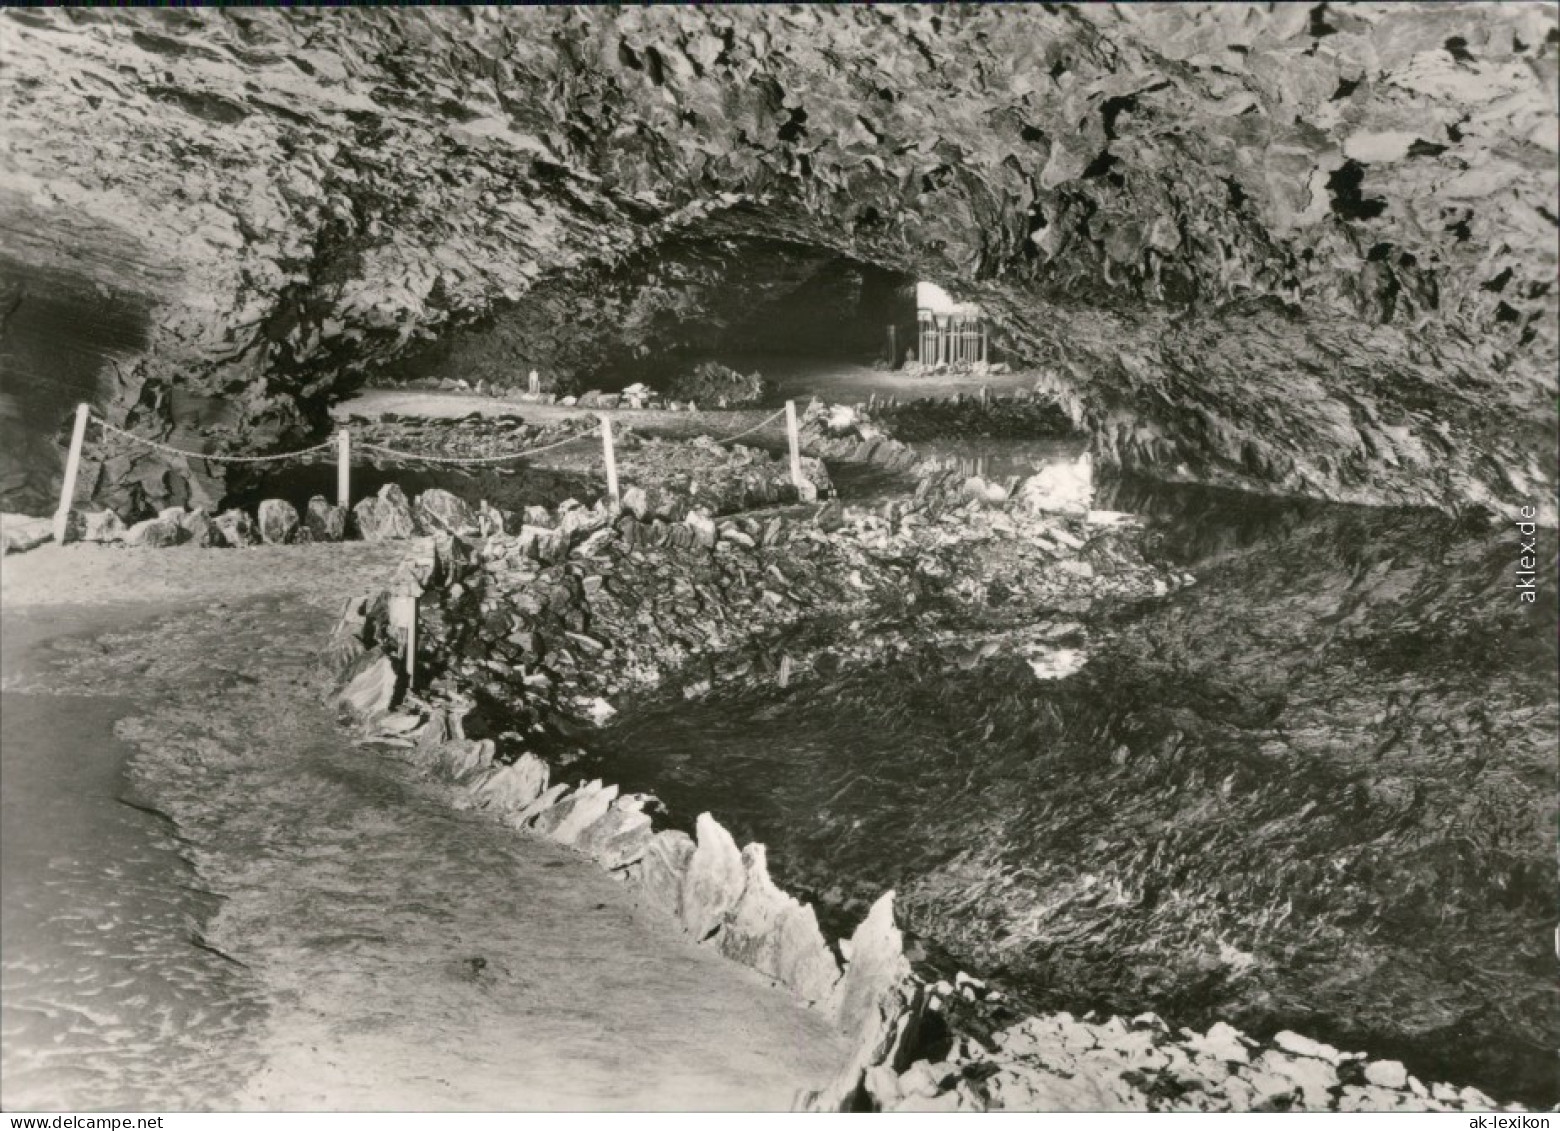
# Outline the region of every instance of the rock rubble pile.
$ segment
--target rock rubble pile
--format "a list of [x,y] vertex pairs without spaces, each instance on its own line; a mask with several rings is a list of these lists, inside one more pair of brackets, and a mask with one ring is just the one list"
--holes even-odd
[[[314,495],[301,513],[285,499],[263,498],[252,513],[237,507],[214,513],[203,507],[167,507],[155,515],[127,525],[114,510],[74,510],[68,519],[65,540],[158,547],[189,544],[205,548],[356,539],[382,541],[443,532],[470,535],[524,531],[527,526],[557,524],[544,508],[532,505],[516,510],[497,507],[482,499],[474,502],[442,487],[430,488],[411,498],[393,481],[347,509]],[[623,508],[636,519],[653,525],[679,522],[696,510],[704,517],[799,501],[786,460],[743,444],[725,446],[703,437],[688,442],[645,439],[625,430],[618,442],[621,472],[630,483],[623,490]],[[363,430],[368,443],[433,442],[413,450],[430,454],[482,455],[512,450],[519,427],[502,422],[486,431],[463,421],[459,428],[432,428],[392,421]],[[6,517],[6,553],[26,549],[52,538],[52,520],[15,515]],[[581,441],[582,454],[549,462],[580,465],[580,482],[599,480],[600,443],[590,434]],[[834,490],[823,462],[810,456],[800,461],[809,496],[830,495]]]

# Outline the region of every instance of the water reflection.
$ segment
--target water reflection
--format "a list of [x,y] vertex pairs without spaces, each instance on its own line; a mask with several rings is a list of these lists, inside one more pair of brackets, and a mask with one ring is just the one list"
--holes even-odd
[[924,440],[913,445],[934,466],[993,481],[1031,475],[1055,464],[1075,461],[1087,451],[1087,440],[1072,438],[1046,438],[1023,440],[983,437],[962,437],[958,438]]
[[[1070,678],[1042,683],[1017,656],[961,666],[932,650],[822,683],[757,690],[719,702],[645,707],[601,735],[595,768],[630,788],[653,789],[680,815],[713,810],[740,836],[765,841],[782,881],[818,896],[843,923],[884,887],[897,886],[913,927],[1048,1006],[1133,1012],[1153,1007],[1180,1025],[1226,1019],[1263,1033],[1287,1027],[1405,1061],[1423,1077],[1475,1084],[1498,1096],[1551,1104],[1559,1097],[1552,1052],[1560,1021],[1547,944],[1556,868],[1543,847],[1554,827],[1555,601],[1521,605],[1513,585],[1518,543],[1512,531],[1418,512],[1350,508],[1128,482],[1103,485],[1096,504],[1145,513],[1162,555],[1197,571],[1197,586],[1147,607],[1103,611],[1090,625],[1090,662]],[[1554,562],[1555,537],[1544,536],[1544,560]]]

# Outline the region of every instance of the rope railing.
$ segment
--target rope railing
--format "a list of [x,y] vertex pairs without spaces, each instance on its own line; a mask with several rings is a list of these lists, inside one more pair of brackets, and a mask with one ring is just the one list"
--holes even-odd
[[[168,455],[224,463],[249,464],[287,461],[335,448],[338,467],[338,504],[345,507],[350,504],[350,468],[353,444],[349,429],[343,425],[334,436],[315,445],[287,452],[258,455],[235,455],[193,451],[141,436],[115,425],[93,412],[88,404],[80,404],[77,411],[55,523],[55,541],[63,542],[72,504],[87,426],[95,422],[103,432]],[[355,445],[364,451],[387,458],[439,465],[466,466],[498,464],[555,450],[591,437],[588,431],[555,442],[518,451],[478,456],[466,456],[405,452],[387,445],[359,442]],[[792,482],[806,498],[811,487],[801,472],[798,427],[794,401],[788,401],[784,407],[752,425],[713,443],[728,444],[769,425],[781,417],[786,417]],[[599,425],[609,497],[615,505],[621,502],[611,419],[601,415]]]
[[107,433],[114,434],[154,450],[177,456],[218,462],[241,463],[255,463],[281,461],[325,450],[337,446],[337,440],[333,437],[313,446],[289,452],[260,455],[233,455],[197,452],[179,448],[135,434],[112,424],[93,413],[89,418]]
[[781,409],[750,427],[726,437],[713,441],[718,444],[728,443],[759,430],[787,413],[790,409],[791,401],[786,407]]

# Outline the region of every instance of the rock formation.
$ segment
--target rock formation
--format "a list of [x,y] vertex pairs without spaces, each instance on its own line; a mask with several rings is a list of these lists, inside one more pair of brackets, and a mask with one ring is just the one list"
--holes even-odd
[[[1105,459],[1175,476],[1356,501],[1513,507],[1538,500],[1553,523],[1556,338],[1555,12],[1538,5],[1211,5],[1116,6],[195,11],[10,10],[3,15],[6,169],[0,177],[4,333],[6,506],[48,507],[47,465],[69,402],[85,396],[130,429],[202,451],[277,449],[315,435],[332,396],[435,348],[470,365],[588,369],[621,355],[676,346],[676,330],[762,299],[787,264],[801,276],[841,259],[936,281],[991,310],[1016,362],[1037,367]],[[97,499],[148,514],[169,503],[211,504],[221,492],[217,465],[93,442],[86,472]],[[671,247],[702,266],[690,286],[657,266]]]

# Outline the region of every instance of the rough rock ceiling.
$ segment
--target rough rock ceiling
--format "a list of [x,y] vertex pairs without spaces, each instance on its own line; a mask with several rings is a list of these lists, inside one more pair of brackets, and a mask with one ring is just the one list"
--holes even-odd
[[[300,436],[332,395],[439,338],[521,307],[526,296],[631,262],[665,240],[773,239],[917,274],[989,305],[1028,360],[1046,368],[1103,455],[1170,475],[1355,501],[1541,506],[1554,522],[1557,334],[1556,23],[1553,5],[1215,5],[207,11],[8,11],[2,15],[0,230],[9,369],[38,369],[61,319],[28,314],[45,305],[74,309],[81,334],[58,345],[97,357],[98,399],[112,415],[189,440],[203,434],[247,447]],[[124,462],[103,472],[102,489],[142,480],[150,498],[188,490],[182,470]],[[93,336],[96,303],[148,313],[140,332]],[[26,387],[7,376],[7,430],[30,421]]]

